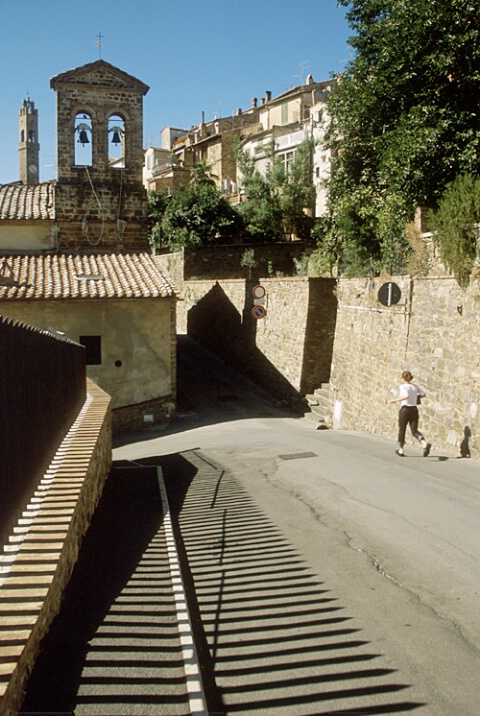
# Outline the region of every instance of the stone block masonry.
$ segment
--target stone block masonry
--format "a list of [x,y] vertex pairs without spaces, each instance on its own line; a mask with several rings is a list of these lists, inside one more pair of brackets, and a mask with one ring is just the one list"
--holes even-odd
[[400,287],[402,294],[398,304],[386,308],[378,302],[378,290],[383,281],[379,279],[340,279],[338,287],[338,307],[332,363],[332,382],[335,387],[335,414],[334,427],[373,433],[396,439],[398,404],[386,405],[386,400],[398,391],[402,370],[409,369],[428,395],[421,407],[421,429],[438,450],[457,457],[468,447],[472,457],[480,458],[480,292],[476,282],[464,291],[449,275],[415,279],[403,276],[391,279]]
[[[220,275],[211,279],[218,258],[214,249],[207,251],[204,262],[201,251],[188,257],[190,268],[182,271],[183,253],[158,256],[157,260],[172,273],[183,300],[178,307],[177,332],[190,334],[271,392],[304,395],[330,381],[333,392],[333,428],[366,432],[397,440],[397,405],[387,405],[386,400],[398,391],[402,371],[408,368],[429,395],[421,407],[421,428],[437,450],[453,456],[470,453],[471,457],[480,459],[480,289],[477,281],[465,290],[438,265],[430,277],[412,278],[408,276],[338,280],[302,278],[258,279],[267,289],[267,318],[252,324],[247,311],[248,281],[223,278],[231,264],[237,271],[243,247],[225,247]],[[378,301],[379,286],[391,280],[401,288],[401,300],[387,308]],[[202,275],[210,271],[204,280],[187,280],[191,272]],[[276,264],[275,247],[268,247]]]
[[[289,279],[270,279],[210,281],[185,281],[182,315],[186,323],[181,331],[187,333],[274,395],[289,402],[296,401],[322,383],[329,380],[336,310],[335,279],[297,277]],[[254,319],[251,312],[254,305],[253,289],[258,282],[266,289],[265,301],[266,317],[260,320]]]

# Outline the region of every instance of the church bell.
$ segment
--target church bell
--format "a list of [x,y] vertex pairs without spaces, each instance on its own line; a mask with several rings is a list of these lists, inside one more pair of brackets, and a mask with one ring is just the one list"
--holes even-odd
[[121,144],[121,140],[119,132],[117,129],[114,129],[113,132],[112,141],[111,139],[112,144],[116,145]]
[[86,130],[82,129],[83,130],[80,130],[78,142],[84,145],[88,143],[89,143],[88,135],[87,134]]
[[83,147],[85,144],[90,143],[88,136],[87,130],[90,131],[90,127],[89,125],[85,123],[81,123],[76,127],[76,131],[80,132],[79,133],[78,143],[81,143]]

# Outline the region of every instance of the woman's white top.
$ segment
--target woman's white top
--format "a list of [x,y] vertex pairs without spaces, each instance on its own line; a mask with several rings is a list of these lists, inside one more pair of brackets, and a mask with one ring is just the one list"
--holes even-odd
[[421,397],[425,395],[418,385],[411,383],[405,383],[400,386],[399,392],[399,396],[404,398],[401,402],[401,406],[411,406],[409,407],[417,406],[417,399],[419,395]]

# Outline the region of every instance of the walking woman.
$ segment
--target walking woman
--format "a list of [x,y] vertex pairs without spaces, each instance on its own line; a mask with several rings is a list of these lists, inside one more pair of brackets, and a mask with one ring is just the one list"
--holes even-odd
[[398,456],[403,457],[404,453],[405,436],[407,425],[409,425],[412,434],[421,444],[423,448],[423,456],[426,457],[430,454],[431,445],[418,430],[419,414],[417,404],[421,401],[418,400],[427,396],[419,386],[412,382],[413,378],[412,374],[408,371],[403,371],[402,376],[403,382],[399,389],[399,397],[388,401],[390,403],[401,402],[401,406],[398,418],[398,449],[395,451]]

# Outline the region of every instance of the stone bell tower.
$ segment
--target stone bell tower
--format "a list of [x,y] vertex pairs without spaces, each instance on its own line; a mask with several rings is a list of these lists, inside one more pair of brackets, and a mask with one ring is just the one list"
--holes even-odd
[[19,154],[20,179],[23,184],[34,184],[39,182],[39,154],[40,146],[38,140],[38,111],[35,107],[33,101],[28,98],[23,100],[22,106],[19,113],[19,142],[18,146]]
[[55,209],[59,232],[59,244],[61,248],[108,250],[148,250],[148,238],[146,222],[146,193],[142,179],[144,159],[143,140],[143,96],[149,91],[147,85],[103,60],[99,60],[55,76],[49,84],[57,92],[57,179],[55,191]]

